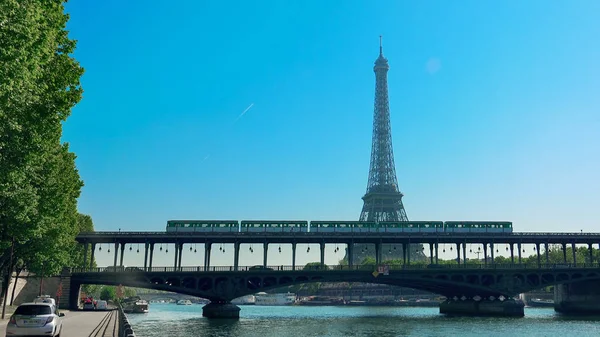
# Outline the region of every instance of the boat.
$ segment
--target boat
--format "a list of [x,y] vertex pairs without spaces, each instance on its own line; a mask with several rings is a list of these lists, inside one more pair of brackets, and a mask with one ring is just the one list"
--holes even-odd
[[536,298],[532,299],[529,299],[526,303],[528,307],[554,307],[554,300],[548,299],[543,299]]
[[133,297],[127,298],[123,301],[123,309],[124,313],[148,313],[149,309],[149,304],[146,300],[140,299],[142,298],[135,296],[137,297]]
[[254,305],[256,300],[254,295],[249,295],[245,296],[239,297],[231,301],[232,304],[239,305]]
[[296,295],[292,293],[280,293],[268,294],[264,292],[259,293],[255,294],[255,305],[260,306],[277,306],[292,305],[296,303]]
[[176,305],[192,305],[192,302],[191,301],[186,299],[187,300],[181,300],[177,301]]

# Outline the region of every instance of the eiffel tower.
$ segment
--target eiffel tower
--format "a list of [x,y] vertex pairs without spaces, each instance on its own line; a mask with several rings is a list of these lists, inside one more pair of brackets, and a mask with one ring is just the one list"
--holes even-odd
[[[382,41],[380,35],[380,43],[379,56],[376,60],[373,68],[376,80],[374,110],[372,145],[369,174],[366,194],[362,198],[364,203],[359,220],[372,222],[395,221],[409,221],[402,202],[403,195],[399,190],[395,167],[392,141],[389,104],[387,76],[389,68],[388,60],[383,55]],[[355,263],[359,263],[365,258],[374,256],[374,249],[364,245],[354,245],[353,254]],[[402,249],[391,247],[384,247],[384,260],[391,259],[403,259]],[[415,252],[410,254],[417,259],[422,256],[421,245],[411,245],[410,249]]]

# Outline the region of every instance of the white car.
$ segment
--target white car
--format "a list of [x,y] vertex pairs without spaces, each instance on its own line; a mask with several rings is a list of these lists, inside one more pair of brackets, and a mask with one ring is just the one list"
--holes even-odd
[[107,303],[107,301],[103,300],[98,300],[96,306],[96,310],[108,310]]
[[44,295],[36,297],[33,302],[36,303],[48,303],[52,304],[56,306],[56,301],[48,295]]
[[49,303],[24,303],[17,308],[11,317],[6,327],[6,336],[59,336],[62,328],[62,318],[64,314],[59,312],[53,304]]

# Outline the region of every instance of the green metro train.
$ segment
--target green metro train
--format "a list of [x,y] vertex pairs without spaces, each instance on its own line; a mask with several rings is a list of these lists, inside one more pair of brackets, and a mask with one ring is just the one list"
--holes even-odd
[[166,232],[186,233],[191,232],[289,232],[312,233],[329,232],[352,233],[356,232],[379,233],[403,233],[407,232],[446,233],[513,233],[512,222],[484,221],[422,221],[388,222],[336,221],[283,221],[261,220],[168,220]]

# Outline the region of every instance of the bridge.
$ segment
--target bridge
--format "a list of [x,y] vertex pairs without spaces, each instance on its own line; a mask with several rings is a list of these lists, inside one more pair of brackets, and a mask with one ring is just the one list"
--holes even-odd
[[[553,285],[585,281],[600,281],[600,265],[594,262],[592,245],[600,243],[600,234],[596,233],[330,233],[253,233],[229,232],[225,233],[105,232],[81,233],[76,239],[85,246],[92,244],[92,256],[97,244],[115,244],[114,267],[105,269],[92,268],[72,269],[71,274],[71,290],[75,291],[82,284],[108,284],[147,288],[174,292],[210,299],[213,305],[227,305],[233,298],[290,285],[314,282],[366,282],[400,286],[423,290],[446,296],[450,301],[467,302],[477,301],[502,302],[501,311],[506,312],[506,304],[517,294]],[[240,243],[262,244],[266,252],[270,244],[292,244],[292,266],[269,266],[265,253],[262,267],[239,266]],[[355,265],[350,258],[347,266],[324,266],[325,244],[346,244],[348,251],[348,256],[352,256],[353,244],[373,244],[375,248],[376,266]],[[306,269],[295,265],[296,246],[300,243],[319,243],[321,250],[321,265]],[[211,245],[222,243],[234,243],[234,261],[230,267],[218,267],[210,266]],[[176,251],[173,267],[152,267],[152,258],[155,244],[175,243]],[[201,267],[181,267],[181,253],[185,244],[204,244],[205,260]],[[399,245],[405,254],[403,264],[387,266],[387,273],[379,273],[383,244]],[[145,247],[144,266],[122,268],[126,244],[141,244]],[[429,265],[410,263],[410,244],[423,244],[429,246]],[[480,265],[467,264],[466,254],[467,244],[476,244],[483,248],[484,259]],[[573,248],[573,263],[567,263],[567,245],[575,246],[580,244],[587,245],[590,253],[586,261],[578,261]],[[438,264],[439,247],[443,244],[455,248],[456,264]],[[563,250],[564,263],[550,265],[548,257],[548,245],[559,245]],[[510,251],[510,264],[494,264],[495,245],[503,245]],[[537,255],[536,263],[523,265],[521,253],[525,245],[532,245]],[[211,311],[207,316],[221,314]],[[120,250],[120,265],[118,258]]]

